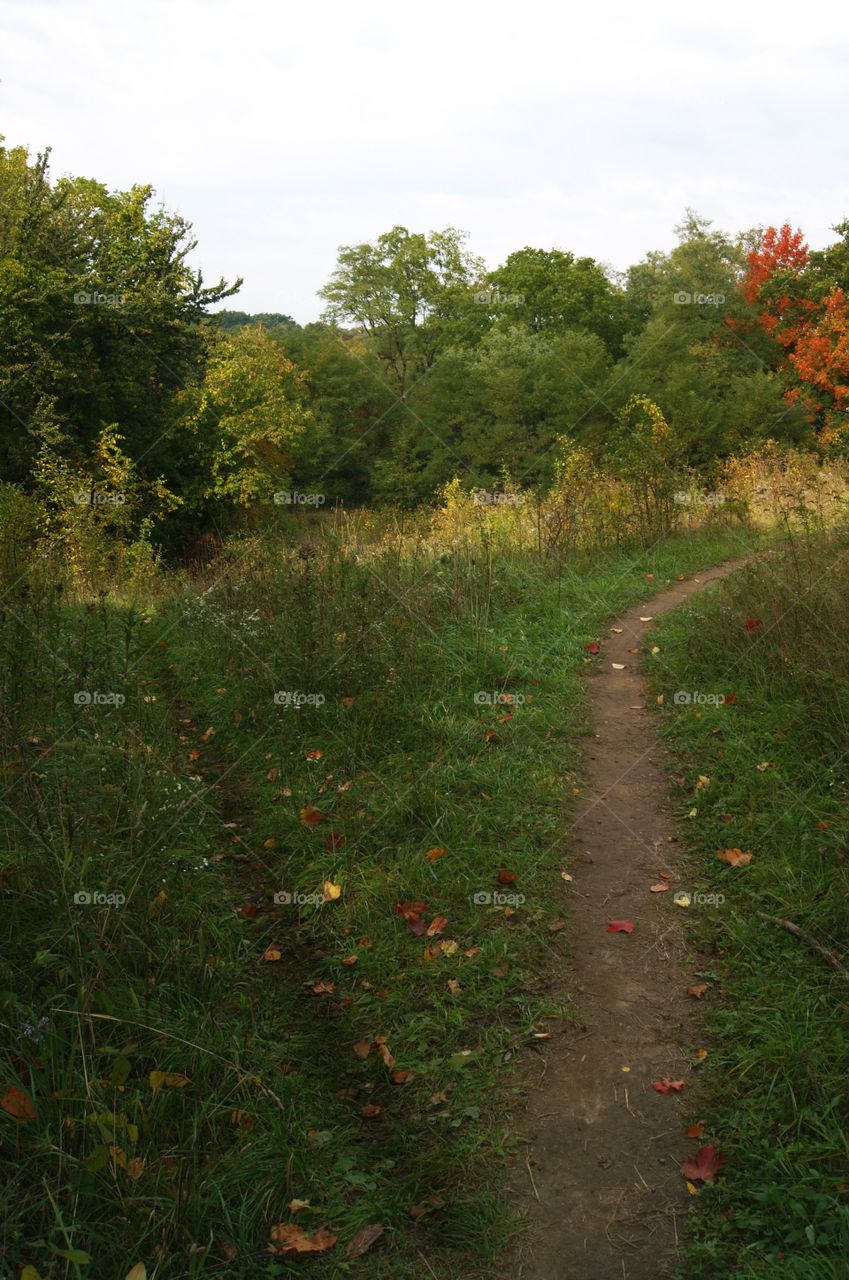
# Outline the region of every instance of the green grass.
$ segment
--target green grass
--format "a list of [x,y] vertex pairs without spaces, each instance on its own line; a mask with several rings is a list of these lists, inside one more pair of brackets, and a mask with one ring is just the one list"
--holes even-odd
[[[34,1102],[33,1120],[0,1113],[2,1156],[11,1172],[0,1200],[6,1267],[34,1266],[41,1277],[121,1277],[140,1260],[155,1280],[299,1275],[304,1259],[268,1255],[269,1227],[294,1220],[309,1233],[326,1226],[340,1243],[307,1263],[316,1276],[482,1277],[514,1228],[503,1193],[513,1066],[536,1032],[571,1014],[548,1004],[541,976],[569,943],[548,927],[566,903],[557,897],[564,825],[583,717],[578,680],[586,646],[607,618],[665,582],[739,553],[739,540],[720,529],[638,551],[547,564],[492,548],[434,558],[380,551],[367,558],[323,542],[302,554],[276,540],[253,539],[202,582],[165,577],[150,599],[131,607],[108,595],[76,604],[35,575],[7,591],[0,629],[5,676],[2,723],[4,856],[0,883],[6,927],[0,979],[4,1044],[0,1092],[21,1088]],[[447,922],[434,938],[413,935],[394,904],[419,901]],[[345,1261],[347,1243],[367,1223],[382,1223],[386,1234],[361,1261]],[[274,902],[277,893],[323,896],[325,881],[342,887],[335,901]],[[123,894],[121,907],[76,904],[80,891]],[[122,694],[124,704],[75,705],[77,691]],[[473,898],[495,892],[522,895],[514,912]],[[324,697],[297,709],[273,700],[281,690]],[[807,958],[773,937],[772,946],[804,965]],[[298,815],[310,806],[322,816],[311,828]],[[374,1044],[364,1061],[351,1048],[362,1039]],[[396,1059],[387,1067],[377,1037]],[[393,1084],[390,1070],[414,1073]]]
[[[735,576],[709,598],[702,596],[659,623],[652,672],[658,693],[664,694],[661,722],[675,752],[681,822],[692,849],[693,887],[725,897],[721,906],[693,907],[694,941],[704,952],[702,966],[713,978],[706,1002],[709,1056],[699,1118],[708,1120],[704,1141],[715,1141],[727,1158],[718,1182],[700,1192],[681,1275],[689,1280],[733,1277],[778,1280],[846,1280],[849,1251],[849,987],[812,948],[758,914],[791,920],[846,961],[849,950],[849,813],[849,577],[846,535],[800,542]],[[737,697],[724,705],[674,705],[675,690]],[[716,852],[730,847],[753,853],[750,864],[734,868],[717,859]],[[699,774],[711,778],[707,789],[695,790]]]

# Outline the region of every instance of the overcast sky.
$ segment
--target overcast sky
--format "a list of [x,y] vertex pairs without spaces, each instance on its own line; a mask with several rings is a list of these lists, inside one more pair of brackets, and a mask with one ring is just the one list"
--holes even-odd
[[426,4],[314,0],[0,0],[0,126],[8,145],[51,146],[53,171],[94,177],[115,188],[150,181],[166,206],[192,221],[199,244],[195,258],[209,280],[244,275],[244,288],[229,306],[287,312],[302,322],[319,317],[322,305],[316,294],[333,269],[338,245],[371,239],[398,222],[415,231],[458,226],[491,267],[523,245],[569,249],[622,269],[653,248],[670,248],[685,207],[691,206],[729,230],[790,220],[818,247],[833,238],[828,228],[849,214],[849,7],[834,0],[791,4],[721,0],[697,7],[678,0],[609,0],[594,4],[431,0]]

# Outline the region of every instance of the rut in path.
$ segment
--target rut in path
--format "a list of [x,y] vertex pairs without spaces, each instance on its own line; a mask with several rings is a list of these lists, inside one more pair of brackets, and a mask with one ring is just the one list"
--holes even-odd
[[[515,1280],[657,1280],[670,1272],[689,1198],[679,1166],[699,1145],[683,1138],[688,1102],[695,1083],[691,1067],[699,1035],[695,1002],[684,993],[697,980],[683,940],[683,912],[672,903],[674,890],[689,888],[668,817],[668,783],[651,712],[643,708],[647,692],[632,647],[646,645],[652,624],[640,617],[657,617],[746,562],[737,560],[702,573],[625,612],[603,643],[598,665],[587,678],[588,704],[595,728],[583,762],[586,781],[570,838],[574,856],[570,929],[571,955],[559,994],[570,996],[583,1023],[550,1043],[543,1077],[535,1088],[532,1075],[527,1110],[514,1123],[529,1141],[511,1176],[513,1205],[527,1218],[530,1229],[508,1264]],[[662,1076],[685,1080],[685,1094],[664,1096],[651,1087]],[[610,919],[631,919],[635,926],[632,935],[605,932]],[[650,893],[662,870],[672,874],[670,893]]]

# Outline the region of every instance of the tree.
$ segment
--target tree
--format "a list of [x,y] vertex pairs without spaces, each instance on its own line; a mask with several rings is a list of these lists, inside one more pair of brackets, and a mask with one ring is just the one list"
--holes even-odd
[[376,353],[384,366],[399,397],[403,399],[415,381],[431,368],[437,357],[460,333],[463,317],[469,314],[472,282],[481,276],[484,265],[464,248],[466,234],[451,228],[427,234],[413,233],[397,225],[373,242],[340,248],[336,271],[320,294],[329,304],[324,318],[340,324],[352,321],[372,337]]

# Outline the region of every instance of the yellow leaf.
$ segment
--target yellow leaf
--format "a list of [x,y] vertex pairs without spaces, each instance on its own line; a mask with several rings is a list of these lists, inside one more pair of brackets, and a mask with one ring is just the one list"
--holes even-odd
[[705,775],[699,775],[695,790],[699,790],[706,789],[710,784],[711,780],[709,776]]
[[19,1280],[41,1280],[40,1275],[34,1266],[26,1265],[22,1271]]
[[691,1182],[687,1180],[686,1185],[688,1193],[692,1196],[698,1195],[698,1190],[696,1186]]
[[170,1087],[179,1088],[185,1088],[190,1082],[189,1078],[181,1073],[165,1073],[165,1084]]
[[155,1091],[159,1090],[165,1082],[165,1073],[161,1071],[156,1070],[150,1072],[149,1079],[150,1087]]
[[708,1050],[704,1048],[699,1048],[696,1052],[696,1058],[700,1061],[704,1061],[709,1055]]
[[323,901],[335,901],[341,896],[342,890],[341,884],[336,884],[329,880],[326,880],[323,886]]

